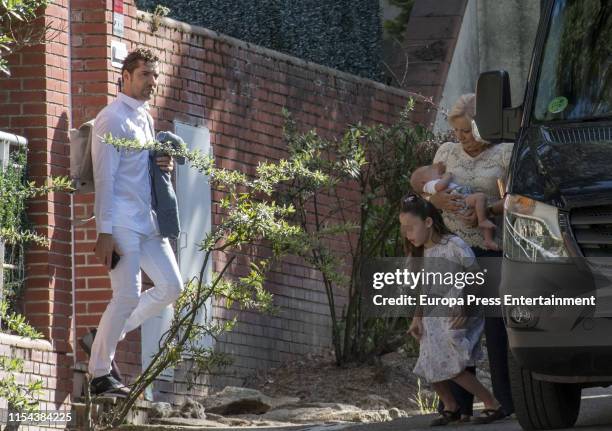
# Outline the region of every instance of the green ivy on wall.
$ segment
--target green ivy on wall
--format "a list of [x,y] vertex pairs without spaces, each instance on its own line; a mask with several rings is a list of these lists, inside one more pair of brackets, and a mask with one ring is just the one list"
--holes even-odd
[[214,30],[242,40],[286,53],[307,60],[371,79],[382,80],[381,54],[382,32],[379,0],[334,0],[330,1],[310,0],[137,0],[138,9],[153,11],[158,4],[171,8],[169,16],[175,19]]

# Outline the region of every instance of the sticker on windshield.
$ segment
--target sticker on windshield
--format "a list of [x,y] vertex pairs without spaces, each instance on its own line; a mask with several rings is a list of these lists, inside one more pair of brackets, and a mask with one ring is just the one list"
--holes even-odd
[[568,99],[565,97],[561,96],[555,98],[549,103],[548,107],[548,111],[553,114],[556,114],[561,112],[565,110],[568,105]]

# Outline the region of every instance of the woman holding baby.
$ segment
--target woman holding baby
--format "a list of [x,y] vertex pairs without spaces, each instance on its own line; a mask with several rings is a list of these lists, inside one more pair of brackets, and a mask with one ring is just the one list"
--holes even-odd
[[[497,292],[502,254],[501,250],[503,202],[500,198],[498,179],[506,180],[513,143],[492,144],[476,139],[472,132],[472,121],[475,115],[475,94],[467,94],[460,97],[451,110],[448,118],[458,142],[447,142],[440,146],[435,155],[433,165],[416,170],[411,180],[413,189],[422,195],[441,212],[444,222],[451,232],[471,246],[480,266],[489,268],[487,282],[491,292]],[[499,419],[514,412],[509,383],[507,356],[507,334],[501,317],[486,317],[484,329],[494,395],[502,406],[490,419]],[[452,393],[459,406],[463,420],[468,420],[472,413],[473,395],[454,382],[450,382]],[[444,405],[439,405],[440,413],[444,412]],[[469,367],[468,371],[474,373],[475,367]]]

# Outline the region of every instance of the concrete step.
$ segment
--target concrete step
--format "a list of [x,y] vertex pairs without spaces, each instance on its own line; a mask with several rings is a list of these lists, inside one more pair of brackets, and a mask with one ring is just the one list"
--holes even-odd
[[77,362],[73,368],[73,391],[72,393],[74,397],[84,397],[84,393],[86,377],[87,369],[88,371],[87,363],[83,362]]
[[[143,425],[149,423],[149,411],[151,407],[151,402],[143,400],[137,400],[126,417],[125,423],[133,425]],[[93,424],[97,423],[102,414],[110,412],[120,401],[117,397],[96,397],[92,398],[91,411],[91,419]],[[76,399],[72,404],[72,413],[73,419],[68,429],[81,431],[86,429],[87,420],[86,415],[86,404],[84,399]]]
[[[69,429],[78,430],[80,431],[86,429],[86,410],[85,393],[87,381],[87,364],[83,362],[79,362],[73,368],[73,393],[74,401],[72,404],[72,414],[73,418]],[[103,413],[109,412],[122,400],[117,397],[109,396],[93,396],[91,400],[91,417],[94,424]],[[148,413],[152,403],[143,399],[138,399],[131,409],[126,419],[127,424],[140,425],[148,423]]]

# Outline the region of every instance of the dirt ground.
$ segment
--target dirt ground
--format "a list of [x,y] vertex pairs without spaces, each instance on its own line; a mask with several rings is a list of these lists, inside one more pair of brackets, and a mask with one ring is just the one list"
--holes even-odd
[[417,390],[417,378],[412,372],[416,358],[400,352],[391,353],[384,356],[377,363],[369,365],[350,365],[346,367],[338,367],[335,363],[332,351],[321,355],[308,355],[302,359],[260,372],[246,382],[245,386],[259,390],[269,396],[286,396],[299,397],[302,402],[323,402],[352,404],[362,408],[395,407],[404,410],[414,410],[419,408],[414,400]]
[[[373,364],[353,365],[338,367],[335,363],[332,350],[327,353],[319,355],[310,354],[305,357],[278,367],[262,371],[246,381],[245,386],[259,390],[269,396],[286,396],[299,397],[302,402],[323,402],[352,404],[365,409],[371,409],[395,407],[407,411],[420,411],[422,407],[434,407],[434,395],[426,383],[422,381],[420,392],[418,378],[412,371],[417,359],[414,353],[409,354],[401,350],[383,356]],[[478,377],[484,385],[490,387],[487,361],[483,359],[478,364]]]

